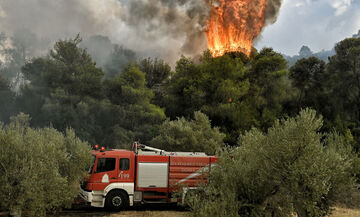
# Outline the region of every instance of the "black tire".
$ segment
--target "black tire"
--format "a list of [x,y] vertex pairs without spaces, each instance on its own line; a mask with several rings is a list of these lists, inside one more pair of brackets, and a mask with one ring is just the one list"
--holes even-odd
[[129,199],[126,193],[122,191],[118,190],[113,190],[106,196],[105,203],[106,207],[110,209],[110,210],[119,211],[124,209],[128,207],[129,203]]

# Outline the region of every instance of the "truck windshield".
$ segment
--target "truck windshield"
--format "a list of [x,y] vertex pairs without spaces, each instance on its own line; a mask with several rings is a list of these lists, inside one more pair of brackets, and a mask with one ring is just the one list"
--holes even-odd
[[91,165],[88,172],[90,175],[93,169],[96,157],[97,156],[92,156]]

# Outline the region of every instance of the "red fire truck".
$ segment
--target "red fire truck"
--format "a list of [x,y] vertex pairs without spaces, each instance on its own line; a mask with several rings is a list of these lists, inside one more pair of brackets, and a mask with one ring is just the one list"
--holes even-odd
[[[94,207],[107,207],[114,210],[120,210],[128,206],[132,206],[136,204],[153,203],[176,203],[182,202],[187,191],[195,189],[199,183],[206,183],[207,177],[212,167],[216,162],[217,158],[214,156],[209,156],[204,153],[192,152],[169,152],[136,143],[134,143],[134,151],[116,149],[110,150],[106,150],[102,149],[93,151],[93,155],[92,166],[89,171],[90,174],[87,180],[81,185],[80,196]],[[182,196],[179,196],[179,190],[182,190]]]

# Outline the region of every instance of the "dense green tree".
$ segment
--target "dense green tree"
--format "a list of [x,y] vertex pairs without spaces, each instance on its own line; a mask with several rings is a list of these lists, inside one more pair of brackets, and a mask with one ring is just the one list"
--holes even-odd
[[155,95],[152,101],[153,103],[157,105],[162,106],[164,105],[164,98],[166,94],[166,88],[165,88],[172,74],[171,67],[161,59],[156,59],[146,58],[148,59],[143,59],[139,64],[139,69],[145,73],[146,81],[146,86],[152,90]]
[[172,118],[179,116],[190,117],[194,111],[200,110],[208,115],[213,124],[220,127],[221,131],[226,133],[225,143],[235,144],[239,132],[250,129],[253,125],[261,128],[266,129],[279,117],[283,115],[283,105],[288,99],[287,91],[288,87],[286,80],[287,76],[286,63],[282,56],[271,49],[264,49],[259,53],[255,54],[252,60],[243,55],[238,55],[235,53],[230,53],[220,57],[212,58],[209,53],[204,53],[199,64],[195,64],[192,60],[183,57],[177,62],[175,73],[171,78],[168,88],[168,93],[165,101],[166,113]]
[[55,92],[59,89],[63,90],[66,94],[77,95],[81,97],[88,96],[97,98],[101,97],[101,80],[104,74],[102,70],[96,67],[90,56],[85,50],[78,47],[78,45],[81,41],[81,39],[78,35],[75,39],[60,41],[55,44],[54,49],[50,51],[50,56],[43,58],[37,58],[32,60],[23,67],[22,72],[26,80],[30,82],[27,86],[41,89],[35,91],[38,91],[48,96]]
[[28,115],[21,114],[11,119],[11,123],[7,126],[1,125],[0,132],[0,207],[11,212],[12,215],[21,216],[21,211],[26,209],[27,215],[34,216],[45,216],[46,211],[52,211],[57,208],[66,206],[70,206],[74,199],[78,194],[78,185],[87,172],[84,170],[90,166],[91,153],[88,145],[77,138],[72,130],[67,130],[65,135],[52,128],[36,129],[28,127],[30,119]]
[[[360,39],[350,38],[352,39],[346,39],[338,43],[335,48],[337,54],[330,58],[327,68],[327,77],[326,81],[327,93],[327,99],[330,104],[329,111],[326,116],[331,121],[331,125],[344,132],[348,128],[350,128],[358,144],[360,144]],[[359,146],[355,148],[359,151]]]
[[123,73],[111,79],[103,81],[104,72],[96,67],[90,56],[86,51],[78,46],[81,40],[78,36],[74,39],[57,42],[49,56],[34,59],[25,65],[22,70],[27,82],[21,89],[21,93],[17,99],[17,103],[22,110],[33,116],[32,125],[41,127],[51,125],[64,133],[68,127],[72,127],[80,138],[85,139],[91,143],[101,143],[111,146],[120,146],[135,140],[140,140],[144,142],[150,141],[155,133],[158,126],[165,118],[163,110],[150,103],[155,94],[146,86],[145,74],[133,65],[123,69]]
[[204,76],[199,70],[195,63],[189,58],[183,56],[177,61],[176,65],[175,72],[171,79],[167,89],[166,104],[166,114],[173,119],[183,116],[188,117],[192,115],[196,111],[201,109],[201,105],[205,104],[204,103],[204,99],[205,95],[204,91],[200,89],[201,82]]
[[195,64],[192,60],[182,57],[177,63],[175,73],[172,77],[169,85],[168,94],[166,97],[166,112],[172,118],[179,116],[191,117],[194,112],[199,110],[207,114],[212,122],[216,126],[220,126],[222,132],[226,132],[228,137],[227,142],[234,142],[237,138],[230,136],[237,134],[239,129],[248,124],[246,115],[247,108],[243,101],[244,96],[248,93],[249,86],[249,82],[246,76],[247,71],[245,66],[239,57],[232,58],[229,54],[218,58],[212,58],[209,53],[205,53],[201,60],[201,64]]
[[195,112],[194,116],[194,120],[189,121],[184,118],[183,117],[173,121],[167,120],[161,125],[160,130],[160,134],[151,141],[151,144],[159,148],[163,149],[167,151],[175,151],[198,152],[205,152],[209,154],[215,154],[215,151],[219,149],[224,146],[223,140],[226,134],[221,133],[217,127],[212,128],[210,121],[206,115],[200,112]]
[[11,91],[9,82],[4,78],[0,75],[0,121],[5,122],[9,121],[8,120],[8,118],[13,112],[14,108],[14,104],[15,94]]
[[47,57],[36,58],[29,62],[22,68],[22,72],[27,82],[22,88],[20,94],[17,98],[17,104],[23,112],[29,113],[32,117],[32,125],[41,127],[47,126],[51,123],[55,128],[63,132],[69,127],[73,127],[81,138],[94,142],[94,138],[88,137],[97,129],[93,129],[94,123],[94,119],[93,115],[97,101],[102,98],[102,82],[103,74],[102,69],[96,68],[91,58],[84,49],[79,48],[78,45],[81,41],[78,35],[75,39],[60,41],[55,44],[54,48]]
[[290,68],[290,77],[292,81],[293,86],[299,90],[296,104],[298,108],[311,107],[321,112],[322,112],[325,105],[323,104],[326,102],[325,89],[326,76],[325,71],[325,62],[315,57],[306,58],[298,60],[295,65]]
[[164,111],[159,107],[150,103],[154,95],[152,91],[146,87],[145,73],[141,71],[134,65],[129,65],[124,71],[123,73],[111,80],[108,80],[104,83],[107,89],[106,93],[112,104],[112,122],[110,131],[112,132],[111,137],[111,144],[118,146],[131,143],[132,141],[137,140],[145,143],[151,140],[151,139],[157,132],[158,125],[165,119]]
[[316,116],[316,111],[307,109],[301,111],[297,117],[278,121],[265,133],[255,128],[243,134],[239,140],[239,146],[230,150],[231,154],[227,152],[222,153],[216,167],[212,168],[209,184],[204,187],[202,191],[194,192],[188,201],[193,211],[193,216],[276,216],[290,216],[295,212],[300,217],[307,217],[326,216],[340,193],[349,190],[353,185],[354,157],[351,153],[351,147],[344,138],[336,134],[328,134],[325,138],[319,131],[322,125],[322,119]]
[[255,122],[253,126],[259,127],[260,129],[265,130],[271,126],[275,120],[284,115],[285,111],[283,105],[290,99],[291,95],[288,94],[290,88],[287,81],[288,75],[286,61],[282,56],[282,55],[276,52],[271,48],[265,48],[260,51],[260,53],[254,57],[249,75],[250,85],[251,85],[247,99],[248,102],[252,107],[255,112]]
[[146,86],[151,89],[155,88],[164,84],[171,74],[171,67],[162,60],[160,59],[156,59],[146,58],[148,59],[143,59],[139,64],[139,69],[145,73],[147,85]]

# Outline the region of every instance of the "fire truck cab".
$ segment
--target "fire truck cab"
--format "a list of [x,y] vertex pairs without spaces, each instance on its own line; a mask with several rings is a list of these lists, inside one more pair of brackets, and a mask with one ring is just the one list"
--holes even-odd
[[207,175],[210,171],[212,166],[216,163],[216,157],[196,152],[169,152],[136,143],[134,143],[134,151],[120,149],[106,150],[94,150],[93,155],[92,166],[89,171],[89,177],[82,184],[80,190],[80,196],[94,207],[108,207],[114,210],[120,210],[128,206],[133,206],[134,204],[155,203],[174,203],[183,201],[184,194],[180,198],[178,192],[182,189],[185,194],[187,190],[196,188],[199,183],[203,183],[207,181]]

